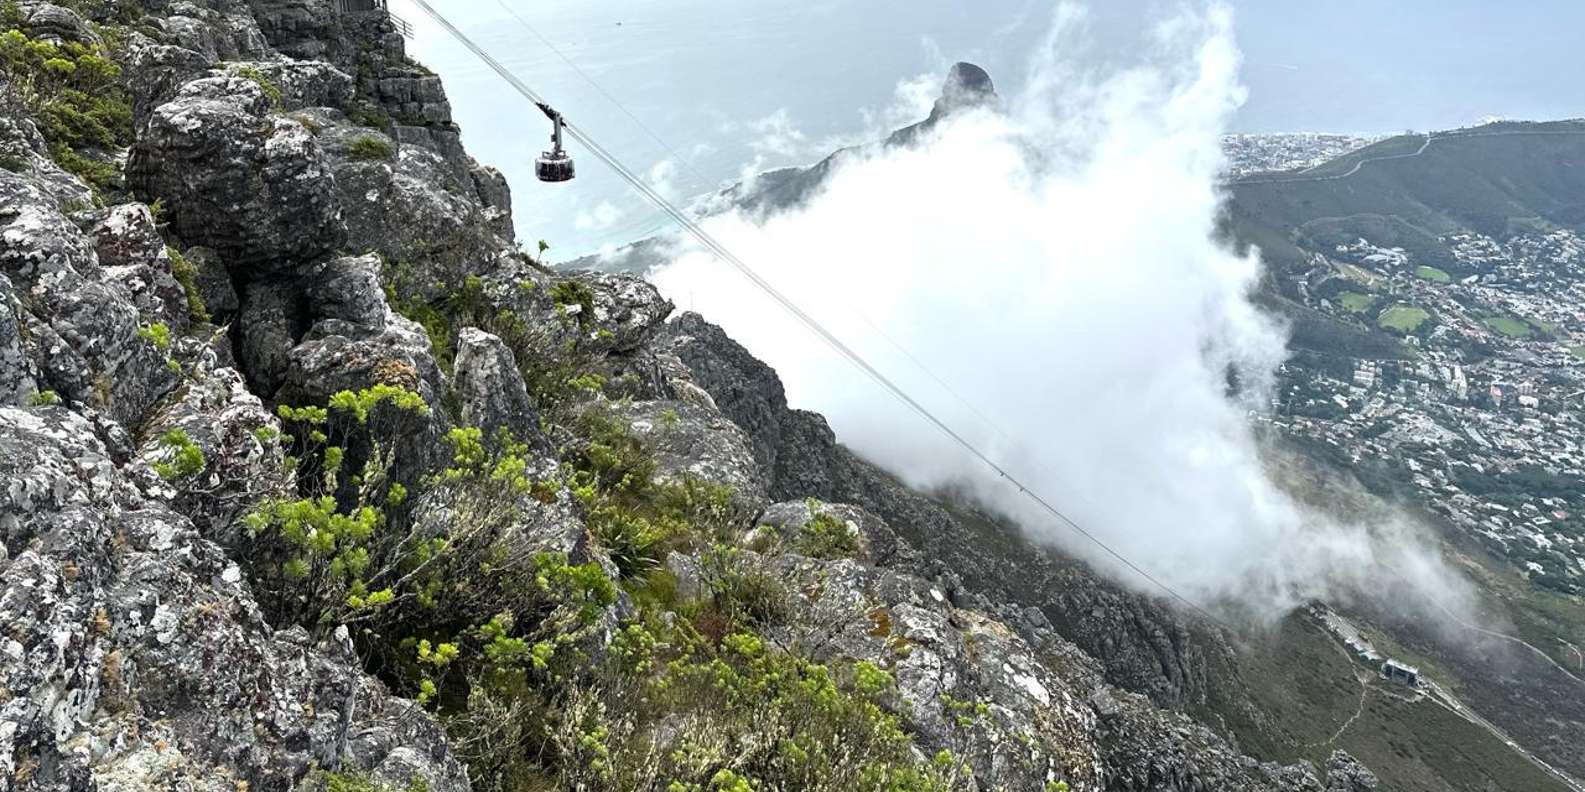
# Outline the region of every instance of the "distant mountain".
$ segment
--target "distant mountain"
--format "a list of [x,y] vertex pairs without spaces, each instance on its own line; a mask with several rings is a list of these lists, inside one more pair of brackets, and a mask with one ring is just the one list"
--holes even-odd
[[[951,67],[944,81],[941,93],[926,119],[893,132],[883,140],[862,146],[840,148],[812,166],[782,168],[759,174],[751,180],[731,185],[709,200],[709,205],[719,211],[740,209],[755,213],[775,213],[800,205],[826,180],[834,167],[846,159],[868,150],[911,145],[950,116],[973,108],[996,105],[1000,101],[989,74],[979,66],[959,61]],[[649,238],[624,246],[611,254],[585,256],[562,265],[568,269],[591,269],[600,271],[642,273],[666,262],[663,238]]]
[[1515,230],[1562,227],[1585,231],[1585,120],[1542,123],[1504,122],[1468,129],[1389,138],[1305,171],[1251,175],[1230,184],[1229,231],[1241,241],[1260,245],[1268,263],[1280,266],[1301,258],[1306,250],[1328,250],[1365,236],[1378,244],[1400,246],[1424,262],[1456,272],[1459,266],[1438,237],[1466,231],[1502,239]]

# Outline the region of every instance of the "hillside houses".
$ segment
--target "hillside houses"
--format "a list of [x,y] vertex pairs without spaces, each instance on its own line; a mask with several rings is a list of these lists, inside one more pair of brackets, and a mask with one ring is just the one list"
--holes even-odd
[[[1532,579],[1560,590],[1585,590],[1585,518],[1585,452],[1578,441],[1585,436],[1585,242],[1569,231],[1519,235],[1503,243],[1471,233],[1442,239],[1455,256],[1450,273],[1427,265],[1401,249],[1358,240],[1312,262],[1312,267],[1333,268],[1325,278],[1346,278],[1359,297],[1308,300],[1315,307],[1351,324],[1371,326],[1385,318],[1389,306],[1406,306],[1426,313],[1426,319],[1403,337],[1416,343],[1413,359],[1329,361],[1326,357],[1298,356],[1282,368],[1271,424],[1282,432],[1331,448],[1338,458],[1416,495],[1425,508],[1512,561]],[[1315,269],[1301,276],[1309,288],[1315,285]]]

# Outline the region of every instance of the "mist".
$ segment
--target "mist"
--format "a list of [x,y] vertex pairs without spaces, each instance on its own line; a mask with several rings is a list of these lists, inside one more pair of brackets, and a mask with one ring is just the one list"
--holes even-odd
[[[1312,598],[1348,597],[1381,575],[1407,579],[1445,603],[1459,587],[1408,522],[1391,516],[1351,521],[1306,507],[1272,481],[1251,421],[1269,406],[1275,372],[1285,356],[1285,328],[1250,302],[1261,269],[1256,255],[1238,256],[1212,238],[1219,207],[1220,137],[1245,98],[1231,12],[1222,5],[1184,8],[1142,31],[1132,50],[1091,51],[1082,6],[1060,5],[1016,95],[1004,96],[1002,108],[961,112],[913,148],[867,151],[844,162],[806,207],[762,219],[731,212],[708,220],[708,231],[1004,468],[1140,567],[1196,603],[1274,615]],[[702,251],[682,246],[653,279],[681,307],[703,313],[780,372],[793,406],[823,412],[843,443],[920,487],[959,486],[1018,521],[1033,537],[1077,553],[1142,591],[1161,592],[1070,531],[839,358],[743,279]],[[898,87],[903,102],[918,104],[917,77]],[[770,131],[784,143],[795,120],[783,118]]]

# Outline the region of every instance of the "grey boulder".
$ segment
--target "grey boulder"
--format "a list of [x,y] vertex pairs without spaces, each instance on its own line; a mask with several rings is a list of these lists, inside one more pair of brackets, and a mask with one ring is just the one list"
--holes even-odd
[[185,242],[213,248],[232,271],[250,279],[312,261],[340,247],[346,237],[332,175],[311,132],[295,119],[272,115],[263,90],[253,80],[237,77],[213,77],[196,80],[183,86],[176,98],[154,109],[146,131],[132,151],[128,169],[130,183],[145,201],[163,200],[171,217],[172,227]]

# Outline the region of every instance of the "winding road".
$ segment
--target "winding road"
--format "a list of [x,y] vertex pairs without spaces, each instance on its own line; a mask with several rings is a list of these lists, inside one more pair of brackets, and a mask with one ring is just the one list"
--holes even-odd
[[1428,700],[1458,716],[1473,725],[1486,731],[1505,745],[1543,770],[1574,792],[1585,792],[1585,786],[1571,776],[1543,760],[1517,742],[1495,725],[1481,716],[1435,682],[1423,679],[1422,683],[1432,692]]
[[[1433,604],[1459,626],[1477,633],[1509,642],[1525,647],[1543,659],[1562,673],[1580,684],[1585,685],[1585,680],[1568,669],[1546,652],[1518,637],[1487,629],[1465,621],[1458,615],[1441,603],[1433,600]],[[1577,647],[1574,653],[1579,654]]]
[[1329,163],[1324,163],[1302,170],[1299,175],[1288,177],[1261,177],[1237,179],[1231,182],[1232,186],[1286,183],[1336,181],[1346,179],[1358,173],[1366,163],[1420,157],[1436,141],[1449,139],[1462,138],[1520,136],[1568,136],[1585,135],[1585,130],[1565,130],[1543,131],[1513,130],[1500,132],[1458,132],[1422,134],[1424,140],[1415,152],[1360,158],[1346,173],[1334,175],[1303,176]]
[[1576,663],[1581,671],[1585,671],[1585,656],[1577,646],[1570,642],[1561,638],[1556,639],[1571,650],[1576,659]]
[[1327,740],[1307,744],[1307,747],[1333,746],[1364,712],[1369,690],[1368,676],[1362,675],[1357,668],[1357,661],[1351,652],[1331,629],[1324,627],[1322,631],[1329,643],[1337,649],[1354,672],[1354,677],[1360,688],[1358,705],[1354,714],[1345,720],[1337,730]]

